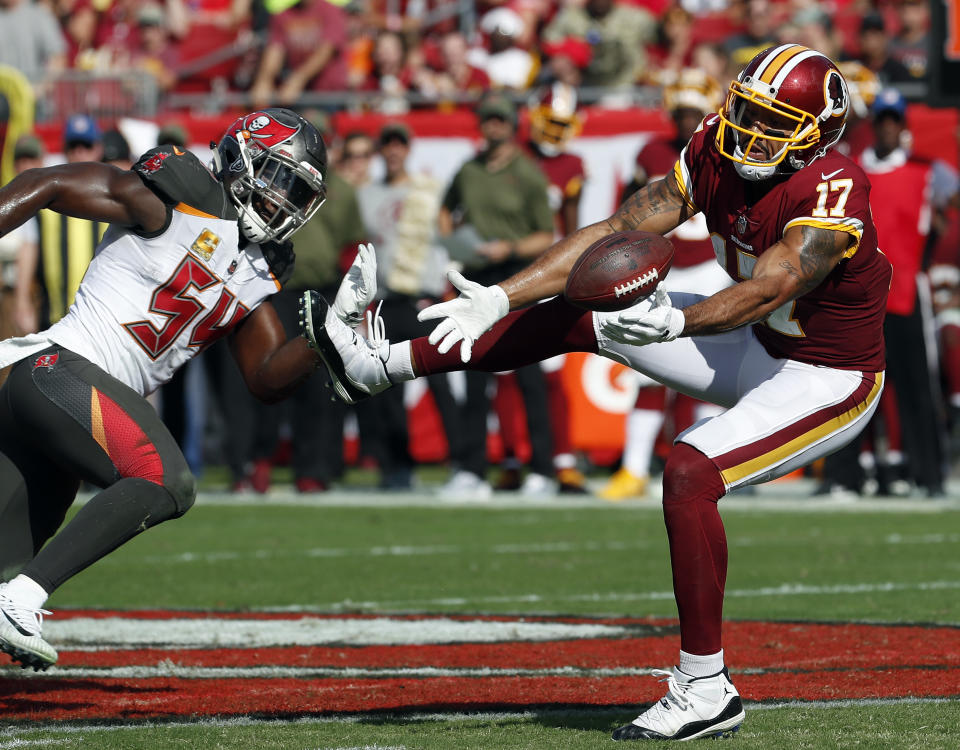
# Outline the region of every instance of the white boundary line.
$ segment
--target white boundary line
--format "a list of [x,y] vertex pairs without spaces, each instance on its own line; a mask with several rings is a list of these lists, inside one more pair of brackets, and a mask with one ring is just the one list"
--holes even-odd
[[[141,723],[113,724],[58,724],[53,722],[41,725],[31,721],[29,726],[8,726],[0,731],[0,741],[40,733],[56,733],[115,732],[154,728],[185,728],[201,726],[218,727],[236,727],[317,724],[352,724],[394,719],[405,724],[448,721],[491,721],[541,718],[545,716],[564,717],[592,716],[628,713],[630,709],[622,706],[599,706],[591,709],[545,709],[536,711],[460,713],[414,713],[382,712],[359,714],[307,717],[289,720],[256,719],[244,716],[225,719],[202,718],[195,721],[166,721],[147,720]],[[788,701],[761,703],[744,700],[744,706],[751,710],[777,710],[798,708],[827,710],[837,708],[931,704],[936,705],[960,705],[960,700],[948,698],[926,698],[909,697],[882,699],[844,699],[833,701]]]
[[[654,481],[646,498],[621,502],[609,502],[594,496],[568,496],[526,497],[514,492],[495,492],[491,498],[482,500],[459,500],[441,496],[435,487],[425,487],[412,491],[386,492],[373,488],[336,488],[325,493],[299,494],[290,486],[277,486],[264,495],[236,494],[226,490],[201,492],[197,499],[197,505],[236,507],[256,506],[331,507],[358,507],[479,508],[528,510],[553,509],[564,510],[585,508],[660,513],[661,487],[659,481]],[[758,485],[754,494],[735,493],[722,499],[720,507],[723,511],[760,510],[791,512],[843,512],[940,513],[960,510],[960,480],[948,480],[946,498],[932,500],[918,496],[905,498],[865,497],[851,499],[812,495],[816,482],[806,478],[787,482]],[[79,497],[79,502],[85,502],[91,495],[87,492]]]

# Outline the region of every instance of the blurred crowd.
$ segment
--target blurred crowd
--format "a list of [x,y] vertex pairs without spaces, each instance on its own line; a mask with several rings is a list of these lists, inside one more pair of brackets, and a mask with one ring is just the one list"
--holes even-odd
[[698,67],[723,85],[759,50],[783,40],[805,44],[839,61],[855,62],[885,85],[926,80],[930,10],[927,0],[489,0],[143,0],[0,0],[0,62],[17,68],[39,87],[69,70],[104,73],[140,70],[154,77],[161,92],[242,92],[253,106],[290,105],[312,95],[362,93],[367,106],[393,113],[420,106],[455,106],[493,88],[519,93],[557,80],[580,88],[583,98],[616,105],[631,86],[658,84],[684,67]]
[[[452,267],[483,283],[497,283],[537,257],[555,239],[580,226],[579,204],[587,174],[581,159],[567,148],[581,128],[577,110],[588,100],[616,108],[633,85],[652,85],[675,127],[672,137],[649,139],[635,155],[635,173],[620,199],[669,171],[700,119],[719,108],[728,80],[757,52],[783,39],[809,44],[839,61],[851,87],[851,113],[842,148],[871,178],[881,246],[896,267],[887,332],[890,385],[880,414],[862,441],[814,468],[823,493],[941,494],[960,435],[960,220],[956,169],[912,157],[904,84],[926,80],[930,6],[913,0],[890,2],[771,0],[514,1],[462,5],[438,0],[334,3],[327,0],[168,0],[162,4],[114,0],[0,1],[0,62],[16,66],[38,85],[58,70],[148,69],[167,92],[224,85],[247,93],[253,105],[290,104],[319,127],[329,147],[328,201],[294,239],[298,270],[273,302],[289,336],[297,335],[297,298],[305,288],[332,298],[360,243],[374,242],[378,259],[379,304],[395,341],[427,333],[416,312],[451,293],[444,274]],[[610,501],[643,496],[672,438],[712,408],[639,380],[637,403],[628,418],[625,452],[605,486],[589,488],[583,472],[591,467],[572,447],[559,358],[512,373],[432,376],[427,384],[443,434],[450,475],[442,490],[447,496],[486,497],[496,488],[529,494],[596,492]],[[235,491],[267,492],[277,465],[290,466],[298,491],[320,492],[340,482],[349,458],[376,468],[382,489],[410,489],[415,480],[403,388],[350,408],[332,400],[320,377],[311,379],[287,404],[265,407],[252,400],[221,342],[197,358],[160,391],[155,403],[198,475],[209,462],[227,465]],[[63,315],[105,226],[48,212],[0,240],[0,338],[42,329]],[[415,135],[397,115],[426,105],[474,111],[483,143],[445,185],[408,167]],[[714,261],[710,238],[695,217],[672,236],[679,257],[670,275],[671,289],[711,293],[729,282]],[[127,169],[136,159],[123,135],[84,113],[63,122],[63,154],[67,161],[103,160]],[[336,132],[331,126],[332,103],[311,101],[309,93],[345,91],[380,94],[367,104],[388,117],[379,132]],[[41,140],[28,134],[14,144],[15,172],[50,161]],[[156,143],[190,147],[191,137],[179,124],[160,128]],[[360,437],[356,457],[345,452],[344,434]],[[487,427],[495,423],[502,445],[491,453]],[[518,101],[528,106],[522,129]]]

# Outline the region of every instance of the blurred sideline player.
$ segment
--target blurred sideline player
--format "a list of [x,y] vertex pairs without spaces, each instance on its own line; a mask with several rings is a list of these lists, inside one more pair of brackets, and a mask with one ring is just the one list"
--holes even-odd
[[[670,412],[671,416],[670,438],[688,428],[694,421],[717,413],[718,407],[675,392],[638,373],[639,388],[636,403],[627,418],[624,451],[620,468],[599,492],[600,497],[614,501],[645,495],[648,487],[651,460],[657,439]],[[676,137],[654,139],[643,146],[637,155],[634,179],[625,188],[621,203],[652,181],[661,179],[672,170],[682,151],[706,115],[717,111],[722,101],[722,91],[718,83],[698,69],[684,68],[665,82],[663,93],[665,109],[670,113],[676,128]],[[717,262],[704,214],[698,213],[668,234],[675,248],[673,264],[669,273],[669,283],[671,291],[686,291],[710,295],[729,285],[731,280]]]
[[[579,227],[579,207],[586,176],[582,158],[566,150],[568,144],[581,131],[582,123],[577,113],[577,96],[575,88],[567,84],[557,82],[539,92],[530,109],[530,132],[527,146],[530,154],[547,177],[549,202],[555,217],[555,238],[562,238]],[[578,470],[569,431],[569,407],[567,394],[563,384],[563,368],[566,355],[559,355],[540,363],[545,375],[553,441],[553,460],[559,493],[582,494],[587,493],[585,476]],[[498,409],[501,428],[508,452],[518,443],[512,427],[516,422],[507,411]],[[505,462],[505,470],[497,489],[520,488],[519,467]],[[507,387],[507,376],[498,379],[498,396],[502,387]],[[498,406],[508,400],[498,398],[494,400]]]
[[[93,161],[25,171],[0,190],[0,233],[7,233],[44,209],[110,223],[65,317],[45,331],[0,342],[0,367],[15,364],[0,393],[0,581],[0,648],[24,665],[44,670],[57,661],[57,652],[42,637],[43,604],[60,585],[147,528],[184,514],[195,502],[195,480],[175,440],[144,396],[163,384],[195,355],[221,336],[230,335],[231,350],[250,391],[265,402],[282,399],[314,371],[316,356],[299,337],[288,341],[268,297],[276,293],[293,269],[293,253],[287,239],[320,207],[325,197],[326,148],[315,128],[291,110],[269,109],[238,118],[215,147],[213,169],[209,170],[190,152],[171,145],[150,149],[129,171]],[[60,529],[82,479],[101,489]]]
[[[467,368],[498,372],[568,351],[594,352],[628,365],[675,389],[727,408],[679,435],[663,470],[663,506],[680,627],[680,656],[672,671],[654,670],[667,685],[667,695],[613,734],[615,740],[685,740],[733,733],[744,720],[743,706],[726,666],[721,636],[728,544],[717,502],[729,491],[785,475],[841,448],[861,432],[877,408],[884,383],[883,319],[892,266],[878,249],[866,175],[855,163],[833,149],[842,134],[850,102],[845,81],[834,63],[817,51],[787,43],[757,54],[732,83],[720,113],[707,117],[665,179],[648,184],[607,219],[580,229],[557,243],[523,271],[488,287],[449,273],[461,296],[423,311],[420,318],[440,320],[428,339],[372,345],[357,336],[323,300],[308,293],[303,300],[305,333],[320,352],[340,396],[354,401],[420,375]],[[620,312],[591,312],[571,305],[561,294],[572,266],[586,248],[615,231],[638,230],[667,234],[702,209],[714,238],[716,254],[735,284],[710,296],[657,289],[655,294]]]

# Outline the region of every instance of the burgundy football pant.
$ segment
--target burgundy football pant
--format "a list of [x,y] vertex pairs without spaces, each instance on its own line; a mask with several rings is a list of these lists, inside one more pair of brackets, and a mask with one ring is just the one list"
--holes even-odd
[[[721,651],[721,617],[727,562],[726,536],[716,503],[726,490],[719,472],[711,460],[689,445],[678,443],[670,453],[664,474],[663,502],[681,631],[681,649],[690,654],[713,654]],[[559,296],[549,301],[511,313],[475,342],[471,362],[467,366],[460,361],[459,344],[443,355],[423,337],[411,341],[411,352],[416,373],[423,375],[469,369],[493,372],[513,369],[563,353],[576,351],[596,353],[598,349],[591,313],[572,305]]]

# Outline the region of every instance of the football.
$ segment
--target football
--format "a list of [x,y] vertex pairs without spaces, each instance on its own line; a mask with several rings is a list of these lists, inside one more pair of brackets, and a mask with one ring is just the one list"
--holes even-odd
[[650,295],[668,272],[672,263],[674,248],[668,239],[658,234],[641,231],[616,232],[603,238],[586,249],[569,272],[563,296],[575,305],[595,311],[612,311],[625,309]]

